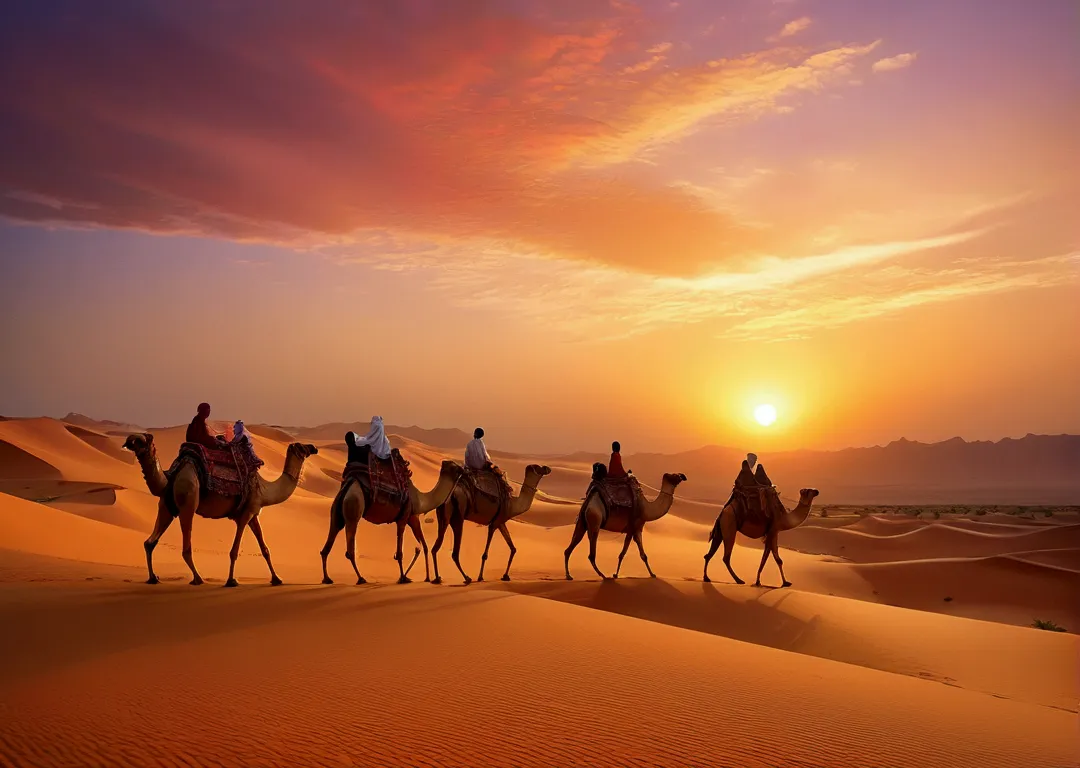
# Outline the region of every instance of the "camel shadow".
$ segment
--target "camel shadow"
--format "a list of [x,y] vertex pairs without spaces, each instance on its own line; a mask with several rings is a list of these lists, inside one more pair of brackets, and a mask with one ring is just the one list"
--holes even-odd
[[621,579],[615,580],[576,582],[536,582],[500,584],[497,588],[677,627],[791,651],[799,652],[817,624],[817,619],[803,620],[781,608],[795,593],[785,589],[777,598],[774,589],[706,583],[681,582],[677,584],[661,579]]

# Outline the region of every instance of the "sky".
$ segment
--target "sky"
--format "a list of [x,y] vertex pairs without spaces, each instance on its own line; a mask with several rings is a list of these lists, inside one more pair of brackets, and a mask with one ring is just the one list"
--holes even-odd
[[[722,444],[763,451],[883,444],[900,437],[926,441],[1080,431],[1080,155],[1080,12],[1072,0],[907,0],[566,0],[562,2],[243,0],[208,2],[39,0],[5,9],[0,45],[0,413],[11,416],[82,414],[149,425],[182,424],[205,399],[218,418],[301,426],[382,415],[390,425],[484,427],[493,448],[603,451],[616,438],[629,453]],[[761,427],[752,415],[763,402],[776,407],[776,423]]]

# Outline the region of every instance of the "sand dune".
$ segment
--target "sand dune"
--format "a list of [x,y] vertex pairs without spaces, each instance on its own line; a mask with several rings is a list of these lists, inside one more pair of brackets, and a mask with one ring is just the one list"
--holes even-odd
[[[734,586],[717,557],[711,585],[700,583],[702,559],[718,505],[681,500],[644,534],[651,564],[661,578],[649,580],[635,550],[627,554],[620,581],[601,581],[591,572],[584,543],[570,561],[576,582],[562,580],[563,556],[589,475],[588,462],[566,462],[544,481],[531,511],[508,526],[518,550],[510,584],[499,582],[509,551],[496,534],[483,583],[461,589],[448,535],[438,561],[447,585],[396,586],[395,527],[360,523],[356,562],[372,584],[357,588],[339,535],[328,565],[337,586],[318,585],[330,503],[345,456],[339,441],[321,443],[292,499],[261,514],[274,562],[288,586],[270,589],[267,568],[249,533],[236,566],[241,588],[222,590],[235,524],[196,518],[193,530],[194,559],[210,584],[195,589],[180,555],[180,527],[173,523],[154,554],[162,585],[146,586],[143,544],[158,507],[116,439],[91,426],[34,419],[0,421],[0,545],[0,609],[16,631],[0,634],[0,765],[141,764],[612,765],[1075,766],[1070,728],[1078,710],[1077,635],[1027,628],[1035,617],[1080,628],[1080,526],[1055,521],[1045,525],[986,519],[930,521],[847,515],[814,519],[780,540],[791,591]],[[442,460],[457,454],[396,436],[421,488],[434,486]],[[290,435],[262,428],[252,433],[268,478],[281,472]],[[488,531],[466,522],[460,558],[475,578]],[[761,543],[739,539],[732,564],[745,579],[757,571]],[[183,437],[183,428],[152,430],[163,467],[169,465]],[[613,572],[623,537],[601,532],[597,563]],[[512,480],[521,481],[528,456],[499,458]],[[429,546],[438,534],[432,512],[422,525]],[[762,581],[778,583],[771,562]],[[411,575],[424,578],[423,559]]]
[[944,525],[930,524],[893,535],[872,535],[847,528],[825,529],[806,526],[782,534],[782,544],[807,552],[841,556],[854,562],[880,562],[910,559],[913,553],[922,558],[959,557],[982,557],[1017,552],[1068,547],[1080,547],[1080,525],[1005,530],[999,534]]
[[[0,746],[7,758],[27,767],[111,759],[158,765],[205,763],[291,766],[300,764],[441,765],[621,765],[1064,766],[1074,760],[1074,713],[901,675],[806,656],[558,602],[488,591],[413,588],[213,590],[194,599],[189,589],[166,586],[150,598],[132,588],[26,586],[0,593],[6,614],[17,616],[21,637],[2,640],[3,721]],[[80,643],[66,642],[57,622],[79,631]],[[23,663],[10,664],[15,642]]]

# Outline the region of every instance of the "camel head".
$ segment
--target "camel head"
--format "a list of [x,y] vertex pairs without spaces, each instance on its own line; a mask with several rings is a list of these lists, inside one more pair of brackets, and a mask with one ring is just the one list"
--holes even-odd
[[[526,469],[525,485],[531,485],[535,487],[539,480],[552,473],[550,467],[543,465],[529,464]],[[530,480],[535,481],[530,483]]]
[[292,443],[288,446],[287,453],[295,455],[302,460],[305,460],[309,457],[318,453],[318,450],[316,446],[312,444],[303,444],[298,442],[296,443]]
[[681,483],[687,481],[686,475],[682,473],[670,474],[664,474],[662,480],[664,484],[670,484],[673,488],[676,487]]
[[153,435],[147,432],[131,434],[127,437],[122,448],[130,451],[140,458],[151,454],[155,451]]
[[819,495],[819,491],[816,489],[805,488],[800,490],[800,503],[804,503],[809,504]]

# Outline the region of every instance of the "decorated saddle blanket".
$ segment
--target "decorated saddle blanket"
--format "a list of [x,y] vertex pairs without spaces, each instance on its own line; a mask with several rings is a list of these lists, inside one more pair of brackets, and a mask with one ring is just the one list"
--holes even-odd
[[735,502],[736,518],[740,529],[745,527],[756,528],[766,532],[770,529],[774,521],[778,519],[784,512],[778,490],[773,486],[760,485],[756,486],[735,485],[728,503]]
[[380,459],[367,453],[367,462],[349,462],[342,473],[342,488],[339,495],[353,482],[359,482],[370,503],[379,502],[390,504],[404,504],[408,497],[409,485],[413,474],[408,461],[402,457],[399,450],[394,447],[388,459]]
[[167,481],[171,482],[185,461],[191,461],[196,469],[201,487],[209,492],[230,497],[246,497],[249,486],[259,468],[265,464],[246,445],[236,444],[223,444],[221,449],[212,449],[198,443],[183,442],[177,457],[166,474]]
[[497,467],[492,467],[488,469],[467,469],[462,479],[467,489],[478,493],[501,504],[508,500],[512,494],[512,489],[502,470]]
[[615,479],[606,475],[599,479],[594,479],[590,485],[586,495],[595,491],[599,493],[609,513],[614,510],[619,509],[630,512],[635,508],[642,493],[639,481],[632,475]]

